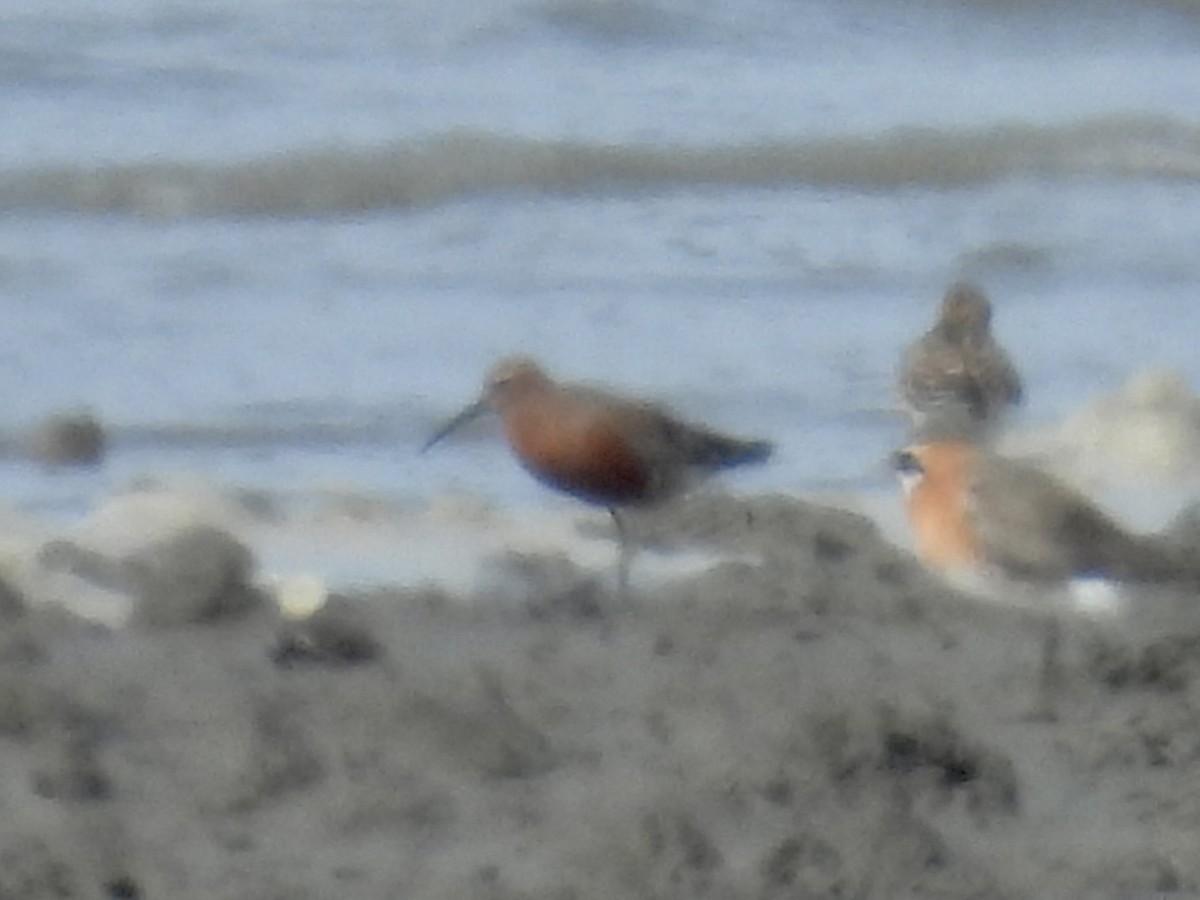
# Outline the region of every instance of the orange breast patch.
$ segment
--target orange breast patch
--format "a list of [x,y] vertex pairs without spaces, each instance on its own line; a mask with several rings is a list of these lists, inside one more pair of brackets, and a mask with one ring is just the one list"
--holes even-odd
[[969,517],[969,479],[973,449],[954,443],[926,445],[915,450],[922,465],[923,475],[907,499],[908,513],[918,554],[926,564],[942,570],[974,568],[982,562],[979,544]]

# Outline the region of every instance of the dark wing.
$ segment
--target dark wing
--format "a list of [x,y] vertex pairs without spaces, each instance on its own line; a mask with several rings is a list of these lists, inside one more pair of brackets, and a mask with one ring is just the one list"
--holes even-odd
[[663,418],[663,426],[666,437],[690,466],[706,470],[716,470],[766,461],[773,451],[773,443],[763,440],[734,437],[702,426],[682,422],[668,416]]
[[1158,563],[1142,538],[1125,530],[1087,498],[1033,465],[982,454],[970,489],[968,505],[984,556],[1013,576],[1038,581],[1055,581],[1086,576],[1098,576],[1124,580],[1152,578]]
[[1006,352],[994,341],[990,339],[964,356],[969,380],[972,384],[979,418],[990,418],[1000,413],[1008,406],[1020,403],[1023,398],[1023,386],[1015,367]]
[[651,404],[630,404],[626,414],[636,415],[641,425],[636,431],[635,453],[646,462],[653,488],[651,492],[655,497],[668,496],[686,488],[692,481],[719,470],[766,461],[774,450],[769,441],[734,437],[704,426],[683,421],[661,407]]

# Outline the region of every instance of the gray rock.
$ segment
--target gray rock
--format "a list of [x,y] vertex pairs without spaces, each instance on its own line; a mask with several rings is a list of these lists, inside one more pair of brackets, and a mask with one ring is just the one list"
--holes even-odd
[[48,417],[29,434],[25,442],[25,450],[31,458],[48,466],[95,466],[103,461],[107,447],[107,436],[101,421],[93,414],[87,411],[57,413]]
[[132,602],[133,623],[154,628],[213,622],[248,611],[259,603],[259,592],[251,585],[255,564],[251,551],[229,532],[212,525],[194,524],[181,527],[122,556],[110,556],[68,540],[51,541],[39,552],[39,562],[49,570],[66,571],[104,590],[128,596]]

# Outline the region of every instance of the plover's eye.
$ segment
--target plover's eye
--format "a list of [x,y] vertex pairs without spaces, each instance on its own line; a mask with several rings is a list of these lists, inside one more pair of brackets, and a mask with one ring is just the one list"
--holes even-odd
[[923,469],[918,458],[912,451],[906,450],[900,450],[895,452],[891,456],[891,466],[899,473],[903,475],[919,475],[923,473]]

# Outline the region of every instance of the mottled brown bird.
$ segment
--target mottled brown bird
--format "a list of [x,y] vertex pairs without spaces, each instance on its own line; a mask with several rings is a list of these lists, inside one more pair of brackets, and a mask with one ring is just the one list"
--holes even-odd
[[913,433],[918,436],[939,434],[984,437],[992,431],[1008,408],[1020,403],[1023,393],[1021,380],[1008,355],[991,334],[992,306],[984,292],[972,283],[958,282],[951,286],[943,299],[938,318],[933,327],[907,349],[902,358],[898,378],[899,396],[911,419]]
[[660,406],[583,385],[556,382],[531,358],[516,356],[501,360],[488,372],[481,397],[440,428],[424,446],[428,449],[463,424],[490,409],[499,415],[510,447],[521,464],[542,483],[590,503],[609,508],[617,528],[621,551],[619,578],[623,594],[627,588],[629,549],[625,527],[619,512],[622,508],[657,504],[681,494],[697,480],[718,470],[766,460],[772,451],[770,442],[732,437],[700,425],[685,422]]

